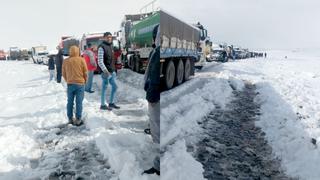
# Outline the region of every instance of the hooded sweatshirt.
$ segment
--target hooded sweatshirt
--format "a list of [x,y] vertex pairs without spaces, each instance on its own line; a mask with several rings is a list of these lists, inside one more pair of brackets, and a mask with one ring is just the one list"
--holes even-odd
[[87,66],[85,61],[84,58],[80,57],[80,52],[78,47],[76,46],[71,46],[69,51],[70,57],[64,60],[63,62],[62,69],[62,73],[63,77],[67,83],[68,84],[76,84],[83,85],[86,83],[87,79]]

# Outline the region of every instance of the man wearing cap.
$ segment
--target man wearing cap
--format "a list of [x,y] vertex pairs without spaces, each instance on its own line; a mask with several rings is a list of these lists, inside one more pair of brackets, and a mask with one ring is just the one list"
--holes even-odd
[[[115,62],[112,43],[113,39],[113,35],[109,32],[105,32],[103,38],[103,42],[99,45],[98,50],[98,64],[102,71],[101,78],[102,76],[102,81],[101,100],[101,104],[100,109],[103,110],[112,110],[112,108],[119,109],[121,108],[115,104],[114,101],[115,94],[117,90],[116,77],[115,66]],[[106,105],[106,98],[105,96],[108,83],[112,84],[111,85],[111,93],[109,101],[109,106]]]

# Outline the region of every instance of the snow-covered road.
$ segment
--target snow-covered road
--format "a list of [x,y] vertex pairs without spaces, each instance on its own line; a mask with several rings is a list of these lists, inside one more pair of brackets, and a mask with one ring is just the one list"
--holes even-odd
[[[161,94],[161,104],[162,108],[161,121],[161,147],[163,152],[162,163],[163,179],[169,180],[174,179],[183,180],[204,179],[203,173],[210,178],[204,167],[205,163],[201,163],[196,160],[199,156],[199,144],[203,139],[200,134],[206,133],[202,127],[204,122],[211,113],[218,110],[225,112],[231,111],[228,104],[234,100],[233,91],[242,91],[245,86],[245,81],[256,86],[254,102],[260,105],[260,112],[255,121],[255,127],[260,128],[265,134],[264,138],[272,149],[271,159],[279,159],[281,166],[278,170],[282,169],[287,177],[311,180],[320,179],[320,170],[318,165],[320,161],[320,151],[317,144],[320,140],[320,93],[320,56],[300,51],[269,51],[267,59],[261,58],[244,60],[219,64],[209,63],[203,70],[198,72],[193,79],[174,89]],[[218,119],[211,118],[210,123],[219,125],[221,118],[215,117]],[[240,121],[242,116],[236,117]],[[215,151],[209,151],[212,155]],[[172,98],[171,103],[167,103]],[[216,168],[220,167],[216,163]],[[245,141],[239,141],[240,144]]]
[[86,96],[84,102],[84,113],[86,117],[85,125],[79,128],[63,125],[67,123],[66,112],[66,92],[65,85],[52,82],[48,82],[48,71],[46,66],[36,65],[29,62],[6,61],[0,63],[1,84],[0,91],[0,167],[0,179],[36,179],[59,178],[66,179],[77,178],[92,179],[149,180],[160,179],[155,175],[141,175],[144,169],[150,168],[156,152],[150,136],[144,134],[143,129],[147,127],[147,104],[142,86],[143,76],[127,70],[119,71],[118,84],[119,88],[118,103],[122,109],[109,112],[103,112],[99,110],[100,102],[99,98],[100,84],[100,77],[96,75],[94,86],[97,92]]

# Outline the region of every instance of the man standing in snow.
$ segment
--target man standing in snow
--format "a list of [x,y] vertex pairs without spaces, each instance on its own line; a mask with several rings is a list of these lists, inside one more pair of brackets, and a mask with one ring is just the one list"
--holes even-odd
[[[105,34],[104,32],[104,37],[103,42],[99,45],[98,50],[98,64],[102,71],[101,78],[102,76],[102,81],[101,100],[101,104],[100,109],[103,110],[112,110],[112,108],[119,109],[121,108],[115,104],[114,101],[115,94],[117,90],[116,78],[115,63],[113,48],[112,41],[113,43],[113,37],[111,33],[110,32],[106,32]],[[112,88],[110,97],[109,106],[106,105],[106,100],[105,96],[108,83],[110,83]]]
[[[149,63],[145,75],[145,86],[144,88],[146,92],[146,98],[148,102],[148,107],[150,126],[150,130],[153,141],[158,145],[157,149],[160,154],[160,30],[159,25],[154,28],[153,32],[154,48],[150,55],[149,59]],[[153,167],[143,172],[149,174],[155,174],[160,175],[160,159],[159,155],[155,157]]]
[[83,56],[86,62],[88,70],[88,80],[85,86],[85,91],[89,93],[94,93],[94,91],[92,89],[92,85],[93,81],[94,71],[96,70],[97,66],[96,62],[95,55],[92,49],[92,46],[89,42],[88,47],[85,51],[84,50]]
[[[84,97],[84,85],[86,84],[87,78],[87,67],[85,61],[81,56],[80,58],[80,51],[78,47],[76,46],[71,46],[70,49],[70,57],[65,60],[64,61],[62,67],[62,73],[63,77],[67,83],[67,94],[68,98],[67,109],[67,114],[69,121],[69,123],[71,123],[78,126],[82,124],[83,122],[81,118],[82,118],[82,104]],[[74,99],[76,102],[76,117],[74,120],[73,115],[73,111]]]
[[55,70],[55,66],[54,57],[53,55],[50,55],[48,62],[48,68],[50,77],[49,81],[52,81],[54,77]]
[[58,52],[56,56],[56,67],[57,75],[56,80],[57,78],[57,83],[61,83],[62,68],[63,60],[63,55],[62,48],[61,48],[58,46],[57,48]]

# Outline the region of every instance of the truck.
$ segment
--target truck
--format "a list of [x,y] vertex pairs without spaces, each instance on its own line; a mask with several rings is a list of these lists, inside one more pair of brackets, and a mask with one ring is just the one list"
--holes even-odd
[[29,56],[28,49],[24,48],[22,48],[20,52],[20,56],[19,59],[24,60],[29,60]]
[[69,51],[70,47],[76,45],[74,46],[79,46],[80,44],[80,40],[78,38],[74,37],[68,37],[64,39],[63,39],[61,43],[61,45],[62,51],[64,56],[69,56]]
[[18,60],[20,56],[20,49],[18,47],[14,46],[13,46],[9,48],[9,55],[8,59],[13,60]]
[[160,73],[161,83],[160,81],[161,88],[170,89],[175,86],[179,85],[188,80],[190,76],[194,75],[196,66],[201,69],[206,60],[205,50],[207,45],[212,45],[211,41],[207,34],[207,30],[199,23],[193,25],[186,23],[179,19],[160,9],[160,33],[161,39],[160,62],[161,66]]
[[5,51],[4,50],[0,50],[0,60],[7,60]]
[[160,24],[160,12],[158,11],[147,13],[143,13],[131,15],[125,15],[125,17],[121,24],[121,36],[120,41],[123,46],[122,61],[125,67],[129,68],[136,72],[140,73],[144,73],[148,64],[148,60],[151,50],[152,52],[153,36],[153,30],[156,26]]
[[31,51],[32,55],[31,56],[33,60],[34,63],[38,64],[42,64],[43,62],[47,62],[48,54],[47,47],[42,45],[38,46],[32,47]]
[[[96,32],[98,33],[84,33],[80,41],[80,46],[81,54],[85,51],[88,46],[88,44],[91,44],[93,48],[93,50],[96,55],[97,56],[98,52],[97,51],[98,46],[102,43],[103,39],[103,34],[105,33],[100,32]],[[121,50],[121,45],[117,35],[113,35],[113,41],[112,43],[113,47],[114,57],[116,60],[115,64],[117,69],[121,69],[122,68],[121,55],[122,51]],[[99,65],[95,71],[96,74],[100,74],[102,72]],[[97,59],[96,57],[96,61],[97,61]]]

